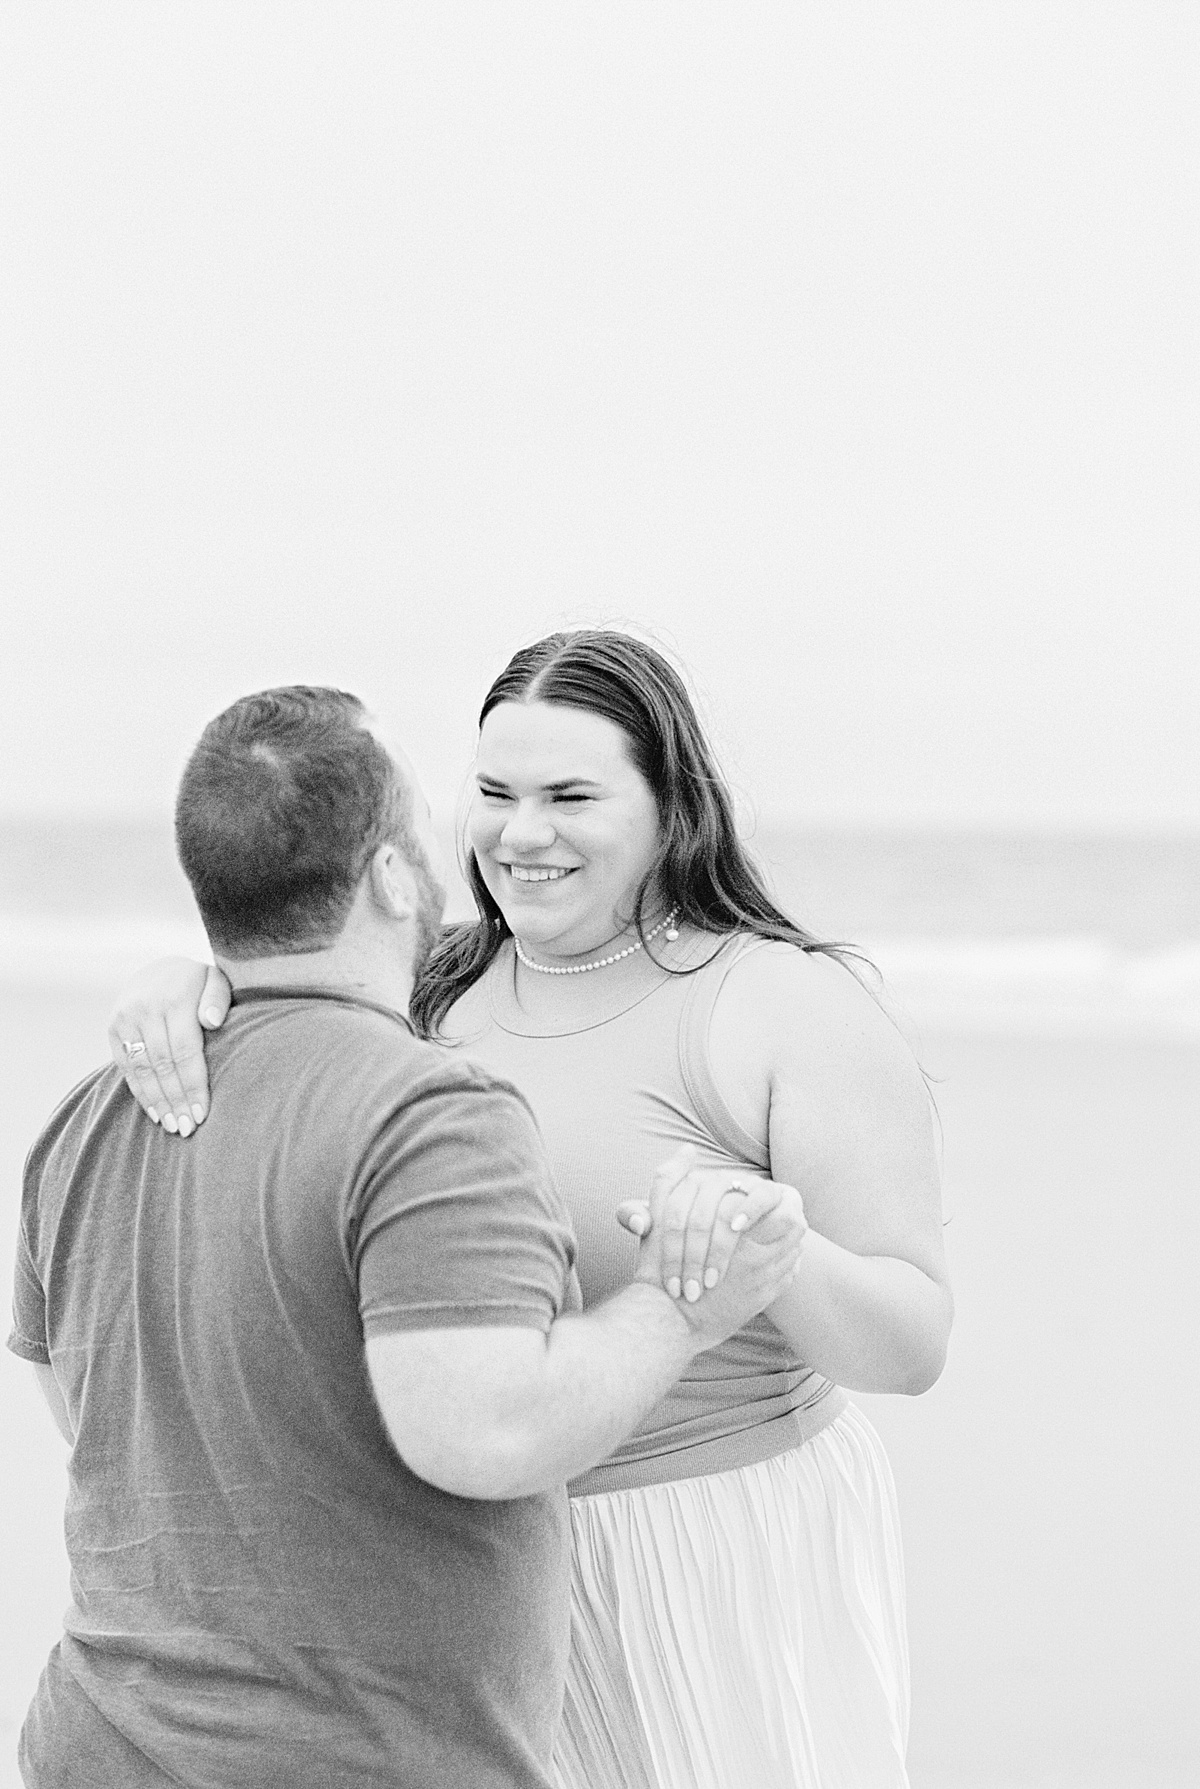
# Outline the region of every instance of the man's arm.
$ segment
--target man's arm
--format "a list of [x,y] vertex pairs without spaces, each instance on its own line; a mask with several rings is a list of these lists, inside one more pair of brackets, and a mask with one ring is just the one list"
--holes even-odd
[[[607,1457],[661,1399],[696,1354],[722,1341],[775,1299],[796,1269],[802,1238],[791,1232],[783,1241],[765,1244],[744,1233],[718,1286],[693,1303],[672,1299],[661,1287],[661,1242],[680,1215],[671,1208],[681,1163],[674,1157],[659,1173],[651,1200],[652,1229],[642,1244],[637,1281],[590,1312],[561,1315],[546,1334],[529,1328],[451,1328],[401,1331],[367,1338],[366,1361],[377,1400],[394,1446],[411,1470],[446,1491],[473,1498],[504,1499],[529,1495],[565,1481]],[[755,1191],[746,1207],[751,1222],[778,1200],[776,1188]]]
[[701,1345],[676,1304],[660,1289],[635,1284],[587,1315],[568,1314],[558,1318],[547,1335],[533,1329],[444,1329],[404,1332],[367,1339],[367,1362],[375,1394],[393,1444],[412,1472],[443,1489],[468,1498],[498,1499],[525,1496],[563,1482],[607,1456],[669,1389]]
[[74,1436],[61,1390],[54,1375],[52,1366],[47,1363],[32,1362],[33,1368],[40,1388],[59,1432],[69,1447],[74,1447]]

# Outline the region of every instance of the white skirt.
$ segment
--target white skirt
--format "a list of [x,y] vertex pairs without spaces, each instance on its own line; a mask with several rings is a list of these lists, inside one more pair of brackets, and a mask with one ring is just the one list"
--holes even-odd
[[559,1789],[905,1789],[909,1686],[902,1557],[893,1479],[879,1438],[852,1404],[806,1444],[761,1464],[656,1486],[573,1499],[572,1651],[554,1767]]

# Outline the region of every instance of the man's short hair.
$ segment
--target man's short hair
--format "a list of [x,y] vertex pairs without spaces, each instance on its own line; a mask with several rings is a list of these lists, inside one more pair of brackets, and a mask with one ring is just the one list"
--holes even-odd
[[213,947],[236,959],[307,952],[329,947],[342,931],[366,866],[379,845],[393,842],[410,862],[422,858],[411,832],[412,795],[387,751],[367,728],[367,712],[357,697],[334,688],[291,686],[251,693],[209,722],[186,765],[177,796],[175,820],[177,850]]

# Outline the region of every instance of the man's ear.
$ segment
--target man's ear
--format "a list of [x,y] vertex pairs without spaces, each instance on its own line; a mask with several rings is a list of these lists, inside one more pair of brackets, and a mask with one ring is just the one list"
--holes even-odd
[[393,844],[384,844],[377,848],[369,866],[368,883],[372,899],[390,918],[401,921],[411,918],[417,910],[417,889],[413,869]]

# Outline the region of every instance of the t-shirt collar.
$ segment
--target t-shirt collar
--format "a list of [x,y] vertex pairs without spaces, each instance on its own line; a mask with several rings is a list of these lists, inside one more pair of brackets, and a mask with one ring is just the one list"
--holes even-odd
[[308,985],[277,985],[263,984],[232,991],[231,1007],[244,1006],[262,1001],[309,1000],[330,1000],[341,1004],[364,1007],[380,1013],[404,1026],[411,1034],[415,1035],[414,1027],[406,1014],[352,991],[318,984]]

